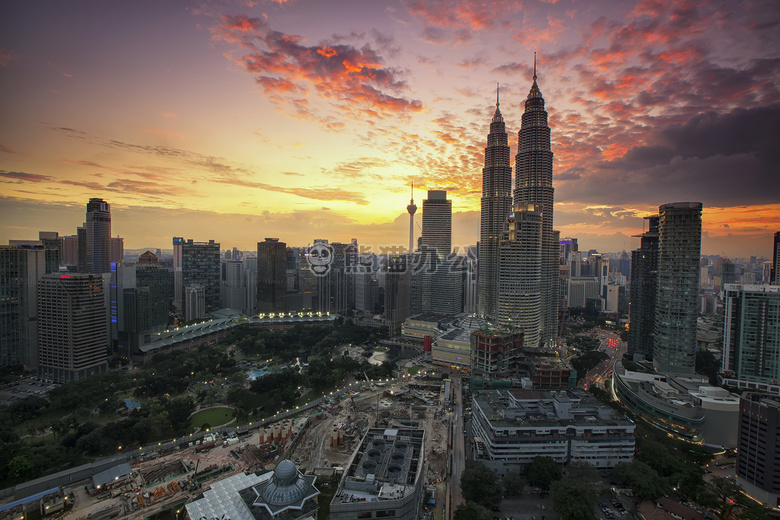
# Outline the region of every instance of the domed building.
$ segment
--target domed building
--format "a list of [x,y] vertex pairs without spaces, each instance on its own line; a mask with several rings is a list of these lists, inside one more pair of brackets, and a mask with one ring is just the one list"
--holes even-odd
[[200,500],[187,504],[186,508],[190,519],[211,518],[229,518],[233,520],[313,520],[317,519],[319,491],[313,486],[317,476],[302,474],[290,460],[282,460],[273,471],[269,471],[262,474],[238,474],[213,484]]

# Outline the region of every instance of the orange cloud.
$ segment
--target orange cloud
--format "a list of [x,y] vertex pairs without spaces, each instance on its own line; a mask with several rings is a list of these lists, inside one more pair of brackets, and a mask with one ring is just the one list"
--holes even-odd
[[[333,129],[344,124],[333,120],[332,116],[321,112],[334,109],[345,115],[362,114],[365,121],[370,121],[382,115],[401,115],[422,110],[422,102],[403,96],[408,87],[399,70],[385,66],[383,57],[367,45],[359,48],[346,44],[323,44],[307,46],[303,37],[274,31],[263,20],[241,16],[223,16],[221,24],[212,30],[213,37],[231,43],[237,43],[246,50],[234,61],[255,76],[256,83],[269,95],[270,101],[291,111],[297,117],[317,120],[325,127]],[[300,105],[301,94],[327,101],[328,105],[306,103]]]
[[332,57],[337,55],[337,51],[334,49],[330,47],[322,47],[317,49],[317,53],[328,58]]

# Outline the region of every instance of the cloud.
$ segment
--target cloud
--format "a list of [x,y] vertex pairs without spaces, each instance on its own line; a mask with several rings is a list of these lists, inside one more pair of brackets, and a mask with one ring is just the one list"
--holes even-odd
[[[365,116],[402,116],[422,110],[422,103],[404,95],[409,89],[400,69],[385,66],[383,57],[367,44],[359,48],[346,43],[323,42],[317,45],[306,45],[304,37],[275,31],[263,20],[241,16],[223,15],[220,24],[212,29],[213,39],[238,45],[241,55],[235,59],[236,63],[255,76],[255,80],[271,102],[286,108],[297,117],[319,120],[325,126],[331,117],[327,112],[332,109],[341,116],[361,114]],[[310,103],[310,97],[320,102],[315,106]],[[335,129],[331,121],[330,129]]]
[[79,181],[75,180],[66,179],[56,181],[60,184],[68,185],[90,189],[95,190],[105,190],[106,186],[100,184],[95,182],[87,181]]
[[0,177],[11,180],[5,182],[14,182],[19,184],[25,182],[32,182],[36,183],[43,182],[50,182],[54,178],[50,176],[23,172],[0,170]]
[[777,166],[780,162],[780,150],[775,143],[780,131],[780,105],[748,109],[738,109],[722,114],[710,112],[699,115],[684,123],[672,124],[660,128],[646,137],[645,142],[629,146],[621,156],[607,161],[595,162],[586,170],[578,170],[578,178],[568,179],[564,176],[556,176],[557,180],[566,181],[556,191],[556,200],[603,201],[605,187],[609,187],[610,199],[631,203],[646,201],[650,192],[661,203],[677,200],[701,200],[706,204],[720,206],[769,204],[777,201],[777,195],[780,191],[780,177],[777,173]]
[[24,153],[13,150],[10,148],[4,145],[0,144],[0,152],[15,155],[21,155],[19,156],[30,155],[25,153]]
[[463,44],[469,42],[472,38],[472,33],[469,29],[448,30],[433,26],[426,26],[422,31],[420,36],[422,40],[430,44],[436,45],[455,44]]
[[268,191],[284,193],[318,201],[341,201],[354,203],[360,205],[368,205],[369,203],[363,194],[338,188],[329,188],[325,187],[317,188],[295,187],[283,187],[260,182],[223,177],[211,180],[218,183],[250,188],[260,189]]

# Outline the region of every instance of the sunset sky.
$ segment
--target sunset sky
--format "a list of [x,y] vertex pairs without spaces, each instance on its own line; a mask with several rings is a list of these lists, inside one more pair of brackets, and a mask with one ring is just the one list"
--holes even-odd
[[112,207],[112,234],[124,237],[126,248],[171,248],[172,236],[219,241],[224,248],[252,249],[267,236],[301,247],[318,238],[376,246],[408,243],[409,184],[415,183],[415,201],[421,208],[426,189],[445,189],[453,203],[453,246],[466,246],[478,240],[483,153],[495,102],[496,82],[514,156],[523,105],[531,85],[534,50],[538,52],[538,82],[549,112],[554,156],[555,228],[579,240],[580,248],[611,252],[637,248],[644,217],[670,201],[701,201],[704,205],[703,254],[770,256],[773,234],[780,229],[780,3],[776,0],[687,1],[683,0],[541,1],[350,0],[136,1],[7,0],[0,7],[0,240],[37,238],[39,229],[75,235],[90,197],[104,198]]

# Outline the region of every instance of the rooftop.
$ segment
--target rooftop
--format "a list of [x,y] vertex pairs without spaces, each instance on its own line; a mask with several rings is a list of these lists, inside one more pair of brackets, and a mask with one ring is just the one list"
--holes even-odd
[[558,391],[514,390],[489,390],[480,392],[474,396],[475,403],[493,427],[534,427],[599,426],[603,427],[616,426],[626,427],[633,424],[617,412],[584,392],[562,390]]
[[424,430],[418,429],[398,429],[372,428],[367,432],[355,453],[333,499],[333,503],[373,502],[383,500],[399,500],[414,492],[417,479],[422,478]]

